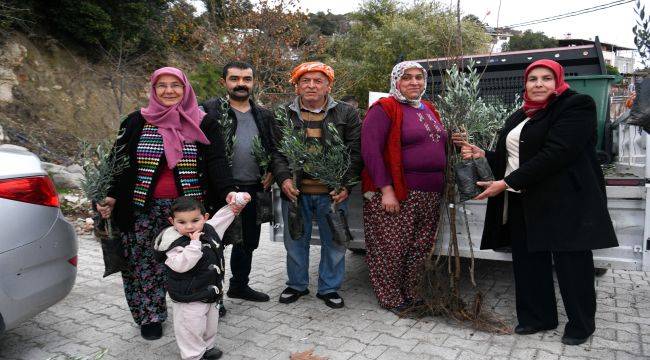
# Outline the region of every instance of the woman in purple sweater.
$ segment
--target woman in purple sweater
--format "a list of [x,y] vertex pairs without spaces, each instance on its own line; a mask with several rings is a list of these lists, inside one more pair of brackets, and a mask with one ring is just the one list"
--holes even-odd
[[362,156],[366,166],[362,174],[364,198],[364,227],[371,284],[382,307],[398,312],[420,301],[417,289],[426,256],[434,244],[444,183],[444,172],[446,164],[446,154],[445,147],[447,136],[437,111],[432,103],[421,99],[426,89],[426,71],[416,62],[403,62],[396,65],[392,70],[390,96],[379,100],[371,106],[363,122],[361,136]]

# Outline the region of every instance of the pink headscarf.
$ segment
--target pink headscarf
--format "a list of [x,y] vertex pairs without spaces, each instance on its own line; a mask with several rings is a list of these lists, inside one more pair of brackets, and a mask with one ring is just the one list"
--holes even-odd
[[541,59],[532,63],[526,68],[524,76],[524,83],[526,83],[528,75],[534,68],[540,67],[544,67],[550,70],[554,73],[555,81],[555,92],[544,101],[534,101],[529,98],[527,92],[524,92],[524,100],[523,109],[528,117],[532,117],[536,112],[543,109],[556,97],[560,95],[570,87],[564,80],[564,69],[558,62],[547,59]]
[[[158,127],[158,133],[162,136],[165,155],[169,169],[173,169],[182,158],[183,142],[199,142],[205,144],[211,143],[199,127],[205,114],[198,106],[195,93],[184,73],[179,69],[172,67],[164,67],[155,71],[151,77],[151,89],[148,106],[141,109],[141,114],[148,123]],[[179,103],[171,106],[166,106],[160,103],[156,94],[155,84],[161,75],[172,75],[178,78],[184,86],[184,91],[182,99]]]

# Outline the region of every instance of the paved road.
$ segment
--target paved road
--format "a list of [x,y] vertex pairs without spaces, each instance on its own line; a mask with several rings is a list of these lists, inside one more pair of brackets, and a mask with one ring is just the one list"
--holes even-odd
[[[256,252],[252,281],[253,287],[268,292],[273,299],[265,304],[226,299],[228,314],[219,324],[218,346],[225,351],[224,359],[288,359],[291,352],[315,348],[315,353],[333,360],[450,359],[650,359],[650,272],[611,271],[597,280],[598,308],[596,333],[585,346],[569,347],[560,344],[561,330],[526,336],[498,335],[475,331],[463,325],[437,318],[420,320],[402,319],[378,307],[368,283],[368,272],[362,257],[349,253],[347,257],[347,278],[341,293],[346,302],[346,309],[334,310],[328,308],[312,294],[291,305],[278,304],[277,298],[285,286],[285,252],[282,244],[268,242],[268,228],[263,234],[262,244]],[[102,280],[103,265],[98,244],[87,235],[80,238],[78,283],[66,299],[0,338],[0,359],[91,359],[106,348],[104,359],[179,359],[170,319],[164,327],[165,336],[156,342],[140,339],[138,328],[133,324],[123,296],[120,278],[114,275]],[[488,295],[485,303],[510,324],[514,324],[514,287],[509,263],[490,261],[478,261],[479,284]],[[313,247],[311,281],[315,285],[319,247]],[[563,316],[560,330],[566,321]]]

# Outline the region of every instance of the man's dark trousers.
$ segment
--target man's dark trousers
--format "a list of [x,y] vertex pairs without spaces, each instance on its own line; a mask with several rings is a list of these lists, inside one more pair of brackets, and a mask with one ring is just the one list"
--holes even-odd
[[258,247],[260,234],[261,226],[256,224],[257,200],[256,193],[263,189],[260,183],[252,185],[239,185],[238,187],[240,192],[248,192],[251,196],[251,200],[244,208],[240,214],[242,222],[242,234],[243,240],[241,244],[233,246],[230,259],[230,265],[232,274],[229,289],[242,289],[248,286],[251,269],[253,251]]

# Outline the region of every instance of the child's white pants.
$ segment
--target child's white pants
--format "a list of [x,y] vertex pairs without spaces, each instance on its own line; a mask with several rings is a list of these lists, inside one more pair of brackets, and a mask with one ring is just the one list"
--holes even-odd
[[205,303],[201,302],[181,303],[172,301],[174,331],[177,343],[180,350],[180,355],[183,360],[197,360],[201,358],[206,351],[214,347],[216,339],[217,329],[219,316],[218,312],[217,303]]

